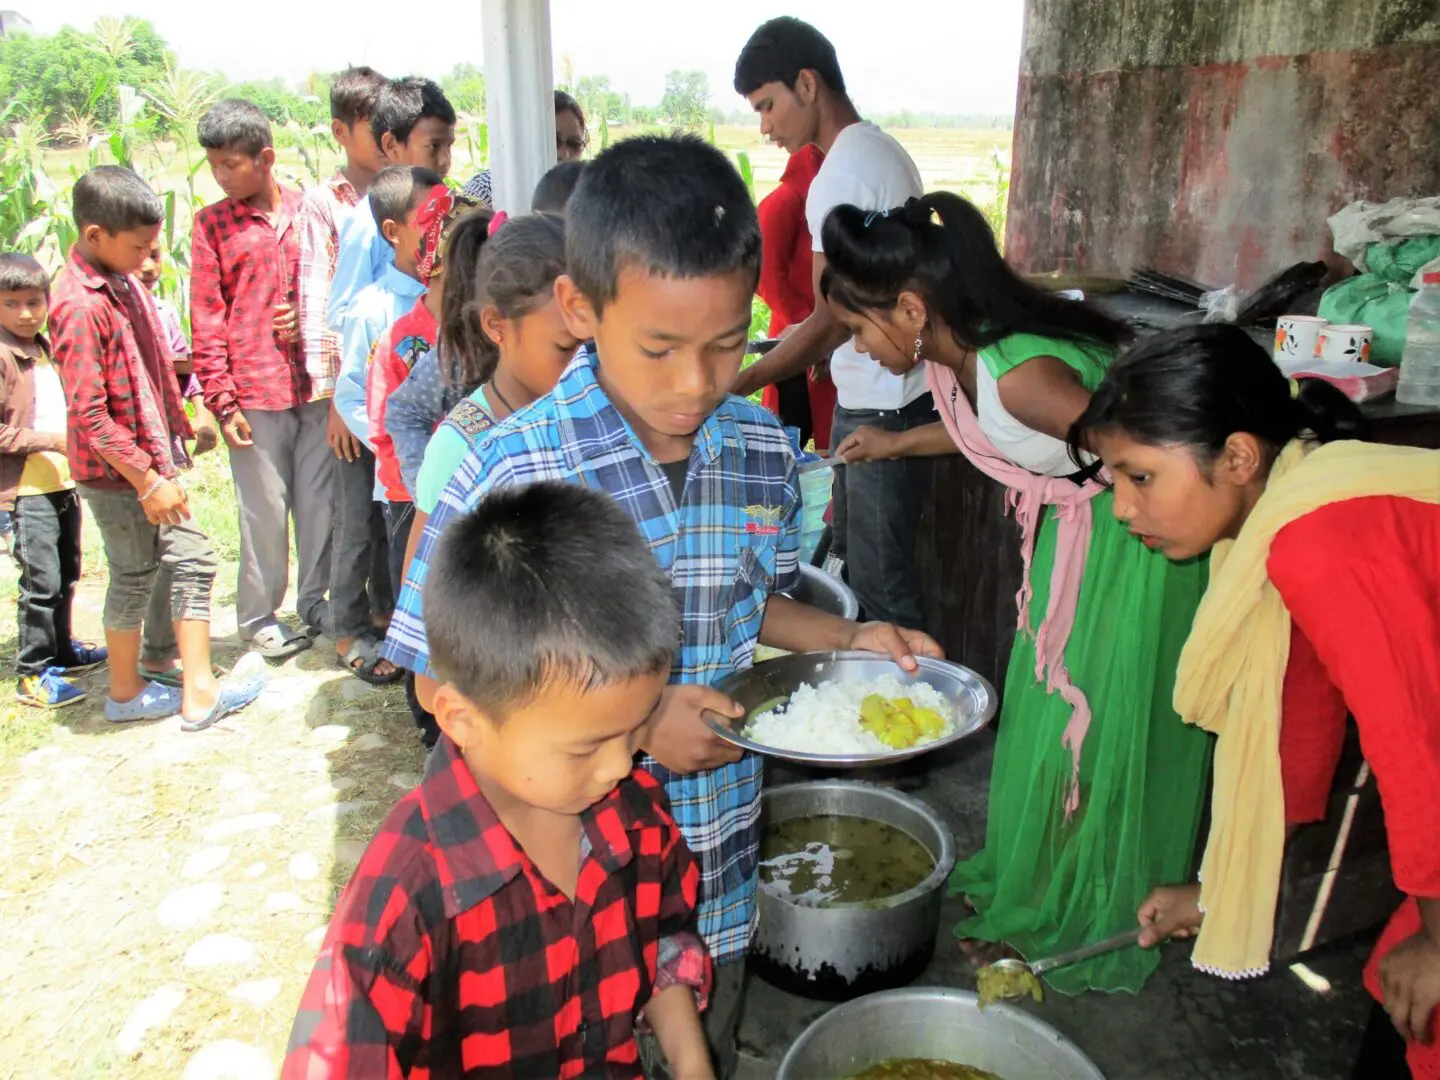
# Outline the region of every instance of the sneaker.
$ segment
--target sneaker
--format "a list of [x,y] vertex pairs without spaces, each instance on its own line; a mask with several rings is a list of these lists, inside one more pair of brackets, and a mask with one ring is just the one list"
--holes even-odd
[[148,682],[143,691],[132,700],[125,702],[119,702],[107,697],[104,708],[105,719],[111,723],[122,723],[163,719],[181,712],[182,694],[178,688],[166,687],[154,682]]
[[63,677],[63,669],[53,667],[45,669],[40,675],[20,677],[17,683],[16,701],[29,706],[51,709],[64,707],[85,699],[86,691]]
[[108,659],[108,650],[104,647],[100,647],[78,641],[71,641],[71,652],[74,662],[62,669],[71,673],[82,672],[106,663]]

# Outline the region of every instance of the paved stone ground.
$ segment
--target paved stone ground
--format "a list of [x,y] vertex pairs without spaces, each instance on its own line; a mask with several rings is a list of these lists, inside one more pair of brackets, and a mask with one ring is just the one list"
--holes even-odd
[[[324,641],[280,667],[259,705],[205,733],[183,734],[175,721],[114,728],[100,718],[104,672],[87,677],[92,699],[55,716],[29,752],[8,755],[0,766],[0,914],[11,947],[0,952],[0,1078],[180,1077],[184,1080],[265,1080],[275,1075],[299,995],[336,896],[393,799],[416,782],[424,760],[399,688],[371,690],[334,667]],[[1287,970],[1252,984],[1232,985],[1194,973],[1178,945],[1140,996],[1059,997],[1027,1007],[1077,1042],[1112,1080],[1329,1080],[1346,1078],[1370,1003],[1358,983],[1366,942],[1312,959],[1308,967],[1334,989],[1318,991]],[[937,808],[954,829],[962,856],[980,844],[992,743],[984,734],[925,766],[917,794]],[[790,1042],[826,1008],[752,980],[742,1020],[743,1080],[771,1077]],[[936,957],[920,982],[973,988],[973,979],[947,932],[960,917],[956,900],[947,900]],[[99,581],[87,579],[79,603],[79,626],[98,634]],[[240,651],[231,626],[216,621],[216,658],[231,663]],[[772,784],[806,778],[772,768]]]

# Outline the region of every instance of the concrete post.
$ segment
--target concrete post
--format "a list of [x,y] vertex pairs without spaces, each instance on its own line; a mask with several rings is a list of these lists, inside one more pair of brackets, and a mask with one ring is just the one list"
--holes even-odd
[[556,160],[549,0],[482,0],[482,21],[492,193],[495,209],[515,213],[528,212],[530,198],[538,181]]

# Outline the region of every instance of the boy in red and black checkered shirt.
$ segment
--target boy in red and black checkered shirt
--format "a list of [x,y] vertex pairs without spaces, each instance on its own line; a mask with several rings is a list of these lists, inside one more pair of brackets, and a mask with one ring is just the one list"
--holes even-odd
[[425,606],[431,662],[441,681],[434,710],[442,732],[421,786],[396,805],[341,897],[294,1026],[282,1076],[292,1079],[487,1076],[551,1078],[642,1076],[635,1024],[652,1027],[675,1077],[714,1079],[696,1002],[708,992],[710,964],[694,928],[699,875],[658,782],[633,764],[643,725],[665,686],[681,628],[671,588],[630,518],[605,495],[576,485],[544,483],[493,494],[446,531],[431,567]]
[[282,623],[277,614],[289,585],[290,523],[293,517],[298,572],[296,610],[302,622],[317,629],[324,624],[330,573],[334,459],[327,440],[328,402],[314,399],[295,307],[301,255],[296,219],[302,194],[278,182],[271,127],[263,111],[246,100],[220,100],[201,117],[196,131],[215,178],[227,197],[197,212],[192,236],[191,301],[194,370],[227,444],[239,511],[240,557],[236,597],[238,631],[264,657],[281,660],[310,646],[310,638]]

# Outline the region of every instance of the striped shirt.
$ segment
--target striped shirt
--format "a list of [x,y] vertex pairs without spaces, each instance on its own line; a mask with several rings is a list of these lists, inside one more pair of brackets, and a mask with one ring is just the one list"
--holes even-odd
[[[609,400],[596,378],[594,346],[579,353],[552,393],[515,414],[499,427],[481,434],[435,506],[408,572],[381,655],[418,673],[429,673],[422,600],[429,560],[448,521],[472,509],[488,490],[559,479],[606,491],[630,514],[671,580],[682,618],[682,640],[670,681],[707,684],[751,664],[768,596],[797,585],[800,497],[794,456],[787,438],[771,415],[739,397],[725,398],[697,432],[679,506],[661,468]],[[761,764],[753,755],[727,767],[679,776],[645,755],[640,763],[664,783],[678,824],[701,865],[699,930],[717,964],[741,957],[747,946],[754,912]]]

